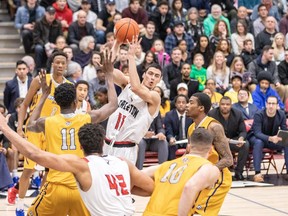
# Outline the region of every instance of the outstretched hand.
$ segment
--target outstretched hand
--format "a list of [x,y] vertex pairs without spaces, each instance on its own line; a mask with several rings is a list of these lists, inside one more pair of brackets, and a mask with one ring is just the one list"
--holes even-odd
[[133,37],[133,38],[131,42],[130,43],[127,39],[127,44],[129,45],[128,54],[127,52],[128,56],[133,57],[135,56],[136,51],[137,47],[141,46],[140,44],[142,40],[142,39],[141,37],[138,41],[138,38],[134,36]]
[[41,69],[40,73],[39,71],[39,76],[40,82],[42,93],[45,97],[49,97],[48,96],[50,93],[51,92],[52,80],[50,82],[49,86],[47,85],[46,76],[46,70]]
[[6,125],[7,125],[8,120],[10,116],[10,113],[9,115],[5,117],[1,112],[0,114],[0,130],[2,130],[2,128]]
[[112,59],[112,51],[107,48],[106,47],[103,51],[103,63],[101,67],[103,71],[104,73],[105,71],[105,74],[113,73],[115,60],[113,62]]

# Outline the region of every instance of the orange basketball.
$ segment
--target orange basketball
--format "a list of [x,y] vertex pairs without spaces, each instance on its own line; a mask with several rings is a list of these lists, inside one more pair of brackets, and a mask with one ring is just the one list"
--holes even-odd
[[139,32],[139,28],[137,22],[130,18],[122,18],[122,19],[116,22],[114,29],[114,34],[116,38],[119,43],[127,43],[127,39],[130,43],[132,41],[133,37],[133,35],[136,40],[138,39]]

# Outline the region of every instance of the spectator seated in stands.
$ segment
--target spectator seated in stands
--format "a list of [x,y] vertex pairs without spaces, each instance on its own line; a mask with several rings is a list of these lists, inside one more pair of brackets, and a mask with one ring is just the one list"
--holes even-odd
[[66,72],[65,76],[67,79],[68,80],[74,84],[76,84],[79,79],[80,81],[82,74],[82,69],[80,65],[78,63],[74,62],[70,64],[69,64],[67,68],[67,74]]
[[178,41],[177,47],[181,50],[182,54],[182,61],[190,64],[192,63],[191,54],[191,52],[188,52],[187,48],[187,44],[186,40],[182,39]]
[[158,35],[156,35],[155,30],[156,30],[155,23],[152,21],[148,21],[147,26],[146,24],[146,29],[145,34],[141,36],[142,39],[140,45],[141,43],[142,48],[145,53],[151,49],[154,41],[157,39],[158,39]]
[[272,81],[272,77],[270,73],[268,71],[264,71],[260,73],[259,73],[257,77],[258,81],[255,91],[252,92],[253,103],[257,106],[258,109],[261,110],[266,107],[266,102],[268,97],[273,96],[277,98],[278,100],[277,104],[279,104],[280,109],[284,109],[284,105],[281,100],[278,94],[270,85]]
[[277,21],[278,23],[280,20],[280,16],[277,6],[273,5],[273,0],[261,0],[260,4],[259,4],[254,6],[253,11],[251,17],[252,21],[255,21],[258,17],[259,16],[258,11],[259,11],[258,8],[261,3],[262,4],[265,6],[268,12],[268,15],[272,17],[276,17],[275,18]]
[[95,44],[96,42],[96,37],[94,29],[94,27],[91,23],[87,22],[87,15],[85,11],[81,10],[78,12],[77,21],[73,22],[69,27],[68,37],[68,41],[70,45],[70,46],[73,50],[74,55],[78,52],[79,44],[81,39],[86,36],[92,36],[94,39]]
[[[184,63],[181,67],[181,76],[180,76],[176,78],[171,81],[170,94],[170,99],[172,102],[178,93],[178,89],[179,91],[178,85],[182,83],[186,84],[187,90],[187,94],[188,98],[192,96],[194,93],[198,92],[199,88],[199,81],[194,79],[191,79],[190,76],[191,71],[191,67],[188,63]],[[182,87],[184,86],[186,85],[182,85]]]
[[233,108],[237,109],[237,110],[241,111],[243,119],[246,120],[253,119],[255,114],[258,110],[257,106],[253,104],[248,102],[250,93],[246,88],[241,88],[238,92],[238,102],[233,104]]
[[150,50],[148,50],[145,55],[143,62],[139,65],[137,65],[137,72],[140,80],[142,83],[143,77],[142,77],[144,73],[145,72],[147,67],[153,63],[156,63],[157,62],[156,55]]
[[[121,18],[122,20],[122,14],[117,12],[113,15],[112,19],[113,18],[111,22],[110,20],[106,27],[105,35],[107,36],[107,33],[111,33],[110,32],[114,34],[114,29],[116,22],[120,20]],[[107,38],[106,41],[107,43]]]
[[[201,92],[204,90],[207,78],[206,71],[206,70],[203,66],[204,62],[204,58],[202,54],[199,53],[195,55],[193,60],[193,64],[191,67],[190,78],[198,81],[199,83],[198,91],[202,91]],[[189,94],[188,97],[189,99],[192,95],[189,98]]]
[[205,35],[207,35],[209,38],[212,33],[215,25],[218,20],[224,20],[226,24],[228,27],[227,35],[230,35],[231,33],[230,28],[230,24],[228,19],[222,15],[222,10],[220,6],[216,4],[213,4],[211,8],[211,14],[209,14],[207,18],[206,17],[203,23]]
[[[264,109],[254,115],[254,119],[253,124],[248,136],[249,141],[253,147],[253,163],[255,171],[255,175],[253,179],[256,182],[264,182],[264,178],[261,172],[260,167],[261,169],[261,163],[263,155],[263,148],[267,148],[275,150],[284,150],[284,156],[286,168],[287,171],[288,163],[288,147],[281,146],[281,138],[277,136],[278,131],[279,129],[283,130],[287,130],[285,113],[279,109],[279,99],[274,96],[268,96],[266,99],[266,103]],[[286,173],[285,177],[288,179]]]
[[185,111],[186,105],[188,102],[188,97],[184,95],[177,95],[174,100],[175,102],[175,108],[166,114],[165,119],[164,117],[164,122],[166,133],[167,140],[169,143],[169,155],[168,160],[171,160],[176,158],[175,152],[176,152],[178,148],[186,148],[186,144],[182,144],[176,145],[176,141],[180,141],[185,139],[187,138],[187,134],[188,128],[192,123],[192,119],[188,118]]
[[142,36],[145,32],[145,27],[147,24],[148,20],[148,16],[146,10],[142,8],[140,4],[140,0],[129,0],[129,6],[122,11],[122,17],[125,18],[130,18],[136,21],[137,22],[139,27],[140,33]]
[[244,121],[242,117],[242,113],[236,109],[232,108],[232,103],[230,98],[224,95],[220,101],[219,107],[209,111],[208,116],[212,117],[221,123],[223,127],[225,132],[225,136],[227,137],[228,141],[231,139],[241,141],[237,144],[228,143],[231,151],[232,152],[238,152],[238,156],[237,163],[235,170],[235,177],[234,175],[235,180],[245,180],[242,174],[244,167],[246,163],[249,152],[249,145],[248,141],[245,141],[247,134],[245,125]]
[[248,11],[247,8],[243,6],[239,6],[239,2],[238,4],[237,17],[231,20],[233,21],[230,22],[231,32],[232,34],[236,32],[237,32],[237,24],[239,20],[241,20],[246,24],[246,28],[245,31],[251,33],[253,36],[254,31],[253,29],[253,25],[252,21],[251,23],[248,15]]
[[[280,81],[278,76],[278,72],[276,64],[273,60],[273,49],[272,47],[267,45],[263,48],[262,53],[261,55],[260,55],[248,65],[248,71],[251,72],[251,81],[250,90],[252,93],[255,89],[257,82],[258,84],[257,78],[259,73],[263,71],[266,71],[271,74],[271,84],[275,84],[276,90],[278,87],[280,91]],[[283,94],[284,93],[280,94],[283,95]]]
[[191,35],[194,42],[198,41],[200,36],[203,35],[204,35],[204,28],[203,23],[199,21],[199,19],[198,10],[194,7],[193,7],[188,10],[187,15],[188,18],[186,27],[187,31],[186,32]]
[[212,108],[218,107],[220,101],[223,96],[223,95],[217,92],[216,89],[216,84],[215,80],[210,78],[210,79],[207,78],[206,84],[205,88],[208,88],[211,92],[211,97],[210,95],[212,106]]
[[20,33],[25,53],[26,54],[28,54],[32,53],[33,41],[33,32],[35,25],[36,21],[40,20],[44,15],[45,13],[45,8],[42,7],[37,4],[37,1],[33,0],[27,0],[25,4],[17,9],[17,12],[15,18],[15,28],[20,31]]
[[95,38],[92,36],[84,36],[80,41],[79,46],[80,52],[75,55],[74,57],[74,61],[80,64],[81,68],[83,68],[87,65],[88,65],[90,60],[91,60],[92,55],[95,48]]
[[187,45],[187,51],[190,52],[191,52],[194,46],[194,42],[191,36],[185,32],[185,24],[181,21],[176,21],[174,24],[173,29],[173,33],[167,35],[167,36],[165,40],[165,51],[170,55],[171,55],[173,48],[177,46],[179,40],[183,39],[186,41]]
[[171,87],[171,81],[176,78],[181,77],[181,70],[182,64],[181,60],[182,58],[182,54],[181,50],[177,47],[174,47],[171,54],[171,63],[167,64],[162,70],[163,78],[163,80],[167,88],[170,89]]
[[91,58],[88,65],[85,66],[83,70],[83,73],[82,77],[85,81],[89,82],[93,79],[96,78],[96,67],[100,67],[98,66],[102,65],[102,55],[101,53],[97,51],[93,51]]
[[[90,11],[91,7],[91,4],[92,0],[82,0],[81,3],[81,10],[85,11],[87,15],[87,22],[91,23],[93,25],[94,29],[96,28],[97,14],[95,13],[91,10]],[[77,21],[77,17],[79,12],[78,10],[77,12],[73,13],[73,22]]]
[[170,110],[170,100],[164,96],[164,92],[161,87],[157,86],[153,88],[153,90],[159,93],[161,99],[160,108],[159,113],[160,111],[161,119],[163,120],[166,115]]
[[271,46],[275,36],[277,32],[276,28],[277,24],[277,23],[274,17],[270,16],[268,16],[265,21],[265,29],[258,34],[255,38],[255,50],[258,55],[260,55],[263,48],[267,45]]
[[172,21],[172,16],[170,12],[169,11],[169,5],[168,1],[164,0],[162,0],[157,3],[157,7],[151,14],[149,18],[149,20],[154,22],[155,24],[156,31],[155,31],[159,36],[159,38],[163,41],[165,40],[166,36],[172,32],[170,25]]
[[106,28],[109,22],[109,20],[111,20],[113,16],[116,12],[120,13],[116,8],[115,4],[115,0],[105,0],[105,7],[99,12],[97,20],[96,29],[96,33],[97,43],[102,44],[106,43],[105,42],[105,33],[107,29],[108,28]]
[[52,6],[55,8],[56,12],[56,17],[55,15],[56,20],[57,20],[61,23],[62,27],[63,34],[67,37],[68,33],[68,28],[69,26],[72,22],[72,14],[73,14],[72,10],[68,7],[67,0],[57,0]]
[[232,49],[230,41],[227,39],[220,39],[218,44],[216,48],[216,52],[219,51],[223,52],[226,62],[226,66],[230,67],[232,63],[235,56],[233,52],[232,53]]
[[45,16],[40,20],[36,22],[34,31],[33,32],[33,39],[35,47],[35,55],[36,71],[40,71],[41,68],[46,68],[47,56],[51,55],[53,50],[56,46],[55,44],[58,36],[63,35],[61,23],[55,19],[55,13],[56,13],[55,9],[51,6],[50,6],[46,8]]
[[257,55],[254,49],[253,48],[253,41],[250,39],[245,39],[243,43],[243,47],[242,51],[240,55],[242,58],[246,69],[247,68],[248,68],[249,63],[253,61],[253,60],[257,58]]
[[32,77],[28,75],[28,67],[25,61],[20,60],[16,62],[16,68],[15,73],[16,73],[13,79],[6,82],[4,92],[4,104],[8,111],[8,113],[13,113],[17,110],[15,110],[15,106],[14,104],[16,99],[20,97],[25,98],[29,88],[32,81]]
[[96,70],[96,78],[92,79],[89,83],[89,91],[88,95],[89,97],[89,101],[90,103],[92,108],[94,109],[94,108],[97,103],[97,101],[95,99],[95,94],[101,87],[108,88],[106,79],[105,78],[105,74],[100,67],[97,67]]
[[207,79],[211,79],[215,80],[216,84],[216,88],[217,92],[221,93],[221,94],[225,93],[228,89],[229,83],[229,79],[230,69],[226,66],[226,62],[225,57],[223,52],[219,51],[215,52],[212,63],[207,69]]
[[230,45],[231,41],[231,36],[228,30],[228,26],[225,21],[221,20],[218,20],[215,24],[214,29],[211,35],[209,36],[209,40],[212,45],[212,49],[215,50],[218,45],[221,39],[222,40],[227,40]]
[[158,163],[160,164],[166,161],[167,161],[168,155],[168,144],[166,140],[165,131],[162,124],[160,112],[156,118],[155,117],[151,124],[149,129],[145,136],[141,140],[138,145],[139,150],[138,151],[138,155],[136,165],[138,169],[142,170],[145,158],[145,151],[150,151],[157,152],[158,154]]
[[166,66],[165,65],[169,64],[171,59],[169,54],[166,51],[165,53],[164,43],[161,39],[157,39],[153,42],[151,50],[156,54],[158,64],[160,65],[162,69]]

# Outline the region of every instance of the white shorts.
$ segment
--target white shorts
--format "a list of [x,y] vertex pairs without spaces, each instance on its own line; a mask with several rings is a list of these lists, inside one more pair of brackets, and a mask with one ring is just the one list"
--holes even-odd
[[116,147],[112,147],[111,149],[111,146],[105,143],[104,144],[103,149],[103,153],[106,155],[112,155],[118,157],[123,157],[129,160],[135,165],[137,160],[138,148],[138,146],[136,145],[132,147],[120,147],[122,148]]

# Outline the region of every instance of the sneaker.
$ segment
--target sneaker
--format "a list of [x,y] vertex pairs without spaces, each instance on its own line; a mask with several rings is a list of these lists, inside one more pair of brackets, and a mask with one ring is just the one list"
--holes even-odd
[[13,179],[14,184],[17,184],[19,181],[19,177],[18,176],[14,176]]
[[39,189],[41,184],[41,179],[38,175],[36,178],[32,178],[31,183],[31,187],[34,188]]
[[16,209],[16,216],[25,216],[24,209]]
[[264,182],[264,178],[262,174],[260,173],[258,174],[256,174],[253,178],[254,182]]
[[15,205],[16,201],[16,196],[17,198],[18,190],[14,187],[12,187],[8,189],[8,193],[6,199],[7,204],[10,205]]

